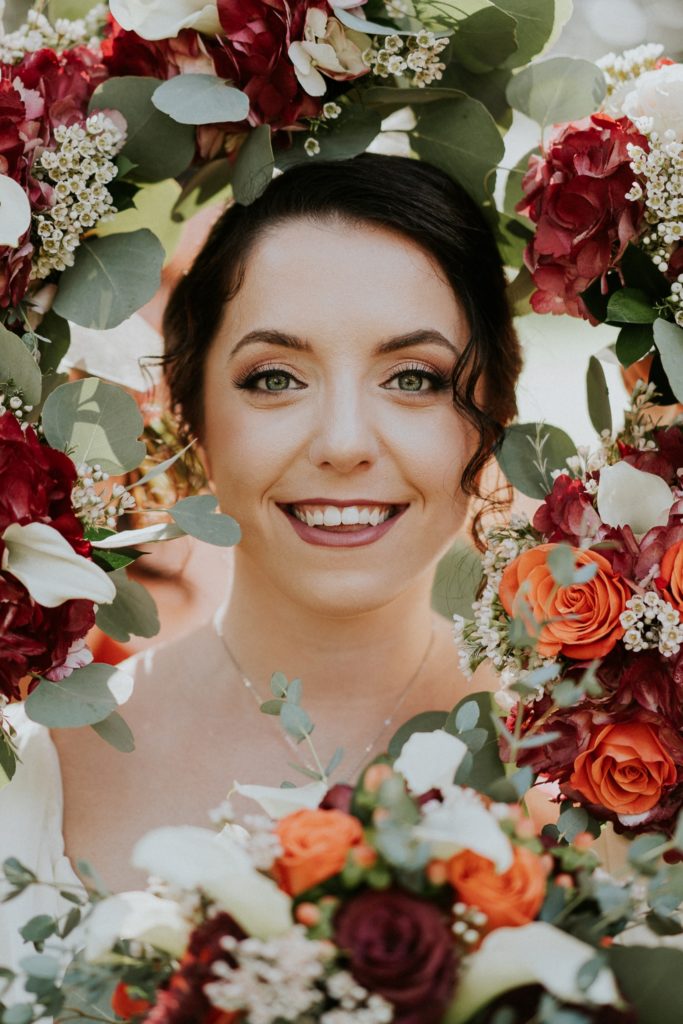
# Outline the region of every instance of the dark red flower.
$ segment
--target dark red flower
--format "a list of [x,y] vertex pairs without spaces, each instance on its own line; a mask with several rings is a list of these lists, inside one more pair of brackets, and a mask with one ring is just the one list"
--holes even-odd
[[85,46],[65,50],[58,54],[47,48],[28,54],[13,70],[14,76],[18,77],[27,88],[36,91],[45,101],[45,119],[42,142],[47,144],[55,127],[59,125],[69,125],[82,121],[87,114],[89,100],[96,87],[107,78],[107,71],[97,55]]
[[132,76],[149,77],[166,80],[182,72],[213,73],[213,64],[208,52],[216,45],[211,40],[190,29],[183,29],[172,39],[146,40],[133,31],[123,29],[110,14],[105,37],[102,44],[102,61],[109,75],[117,77]]
[[339,810],[346,814],[351,814],[351,805],[354,791],[352,786],[341,783],[333,786],[328,790],[320,804],[320,809],[333,810]]
[[367,890],[347,901],[337,913],[334,924],[336,945],[348,958],[350,971],[355,979],[370,992],[381,995],[395,1007],[395,1024],[438,1024],[453,994],[457,965],[453,940],[447,922],[437,907],[405,892],[394,890],[379,891]]
[[533,308],[540,313],[561,313],[590,318],[580,293],[617,264],[628,242],[639,234],[644,208],[642,201],[635,202],[625,198],[635,179],[627,149],[629,142],[647,148],[647,141],[626,118],[616,120],[604,114],[595,114],[579,121],[556,126],[547,144],[544,156],[532,155],[522,185],[525,196],[516,209],[537,224],[535,235],[525,250],[525,261],[538,288],[531,300]]
[[581,480],[573,479],[568,474],[562,474],[555,479],[551,491],[534,515],[533,527],[543,534],[546,541],[555,542],[565,541],[578,547],[583,539],[595,537],[602,522],[594,506],[594,500]]

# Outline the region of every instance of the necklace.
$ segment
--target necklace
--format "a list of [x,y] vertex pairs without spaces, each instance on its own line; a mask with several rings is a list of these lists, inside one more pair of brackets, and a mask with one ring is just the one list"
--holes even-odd
[[[365,746],[360,757],[353,767],[349,777],[353,780],[357,772],[363,765],[385,732],[393,723],[398,713],[417,682],[428,659],[432,649],[435,635],[435,630],[433,620],[430,636],[422,657],[416,669],[401,692],[389,715],[383,719],[378,731]],[[260,709],[263,701],[253,683],[244,672],[228,644],[222,628],[220,609],[214,620],[214,629],[222,644],[224,649],[238,674],[244,687],[249,693]],[[280,734],[301,760],[299,746],[292,736],[280,729]],[[309,770],[312,765],[302,761]]]

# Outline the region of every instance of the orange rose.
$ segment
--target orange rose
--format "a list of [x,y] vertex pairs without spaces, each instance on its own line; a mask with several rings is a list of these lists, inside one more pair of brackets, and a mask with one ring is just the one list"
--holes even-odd
[[594,731],[588,749],[577,757],[569,784],[591,803],[602,806],[620,815],[639,815],[651,810],[660,800],[663,788],[676,784],[677,772],[674,762],[660,742],[655,731],[650,725],[639,722],[607,725]]
[[668,548],[661,562],[659,584],[664,596],[676,609],[683,612],[683,540]]
[[543,622],[536,649],[542,657],[554,657],[560,654],[578,660],[603,658],[626,632],[620,623],[620,616],[630,595],[630,591],[620,577],[614,573],[609,562],[598,553],[591,550],[572,548],[577,566],[597,564],[597,574],[588,582],[558,588],[547,564],[547,557],[558,545],[542,544],[519,555],[504,571],[499,588],[500,598],[506,612],[512,616],[516,598],[522,583],[526,584],[525,597],[537,622]]
[[447,865],[449,880],[463,902],[477,908],[487,915],[486,932],[502,927],[517,927],[534,921],[545,899],[547,870],[540,858],[526,847],[515,846],[513,864],[504,872],[498,873],[493,862],[469,850],[462,851],[451,858]]
[[290,895],[295,896],[340,872],[344,866],[349,851],[363,841],[363,832],[359,819],[338,810],[304,809],[287,816],[278,822],[275,830],[284,851],[274,865],[275,877],[279,886]]

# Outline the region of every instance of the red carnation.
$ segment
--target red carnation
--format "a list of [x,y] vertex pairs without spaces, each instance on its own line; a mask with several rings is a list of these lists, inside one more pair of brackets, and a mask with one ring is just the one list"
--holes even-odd
[[643,203],[627,199],[626,195],[635,181],[627,148],[631,142],[647,149],[647,141],[625,117],[617,121],[605,114],[595,114],[579,121],[557,126],[549,139],[544,156],[532,155],[522,185],[525,196],[516,209],[537,224],[535,235],[525,250],[525,260],[538,289],[531,298],[533,308],[540,313],[564,313],[591,319],[580,295],[589,285],[616,266],[628,242],[639,235],[644,208]]
[[[6,412],[0,419],[0,536],[9,525],[39,522],[52,526],[68,541],[77,553],[88,556],[90,548],[72,508],[71,493],[77,476],[74,464],[65,454],[40,443],[32,428],[22,429],[11,412]],[[59,677],[72,648],[76,648],[94,623],[94,605],[89,600],[69,600],[54,608],[43,607],[33,600],[25,587],[9,573],[0,572],[0,692],[11,700],[20,699],[19,682],[29,673]],[[0,557],[4,551],[4,545],[0,539]]]
[[594,500],[581,480],[573,479],[566,474],[561,474],[555,480],[551,491],[536,512],[533,521],[533,527],[543,534],[545,540],[552,542],[564,541],[579,546],[582,540],[595,537],[601,524],[600,518],[594,507]]
[[58,54],[47,48],[28,54],[13,70],[13,78],[18,77],[27,88],[33,90],[43,98],[45,117],[42,134],[42,144],[47,146],[56,125],[70,125],[80,122],[85,118],[90,98],[96,87],[107,78],[107,71],[97,55],[83,45]]

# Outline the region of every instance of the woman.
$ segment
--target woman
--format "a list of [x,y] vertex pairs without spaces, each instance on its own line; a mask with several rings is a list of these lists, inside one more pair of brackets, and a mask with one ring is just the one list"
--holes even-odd
[[464,521],[480,475],[503,425],[513,416],[520,357],[504,295],[504,276],[493,238],[479,210],[459,187],[435,168],[407,159],[365,154],[350,161],[301,165],[276,178],[253,206],[228,209],[171,299],[165,318],[167,380],[185,429],[199,438],[219,505],[242,525],[230,598],[215,620],[194,634],[138,656],[126,664],[137,684],[125,714],[136,736],[136,753],[121,756],[88,731],[55,733],[64,789],[66,853],[93,861],[113,889],[138,881],[126,865],[131,845],[143,832],[159,824],[205,823],[207,810],[221,801],[235,781],[271,784],[306,781],[289,763],[306,766],[307,750],[288,745],[276,719],[260,715],[257,704],[269,695],[269,679],[275,669],[304,680],[304,704],[316,724],[314,739],[322,760],[344,745],[340,778],[383,749],[396,726],[420,710],[450,707],[471,689],[459,672],[449,624],[430,612],[430,590],[435,567]]

